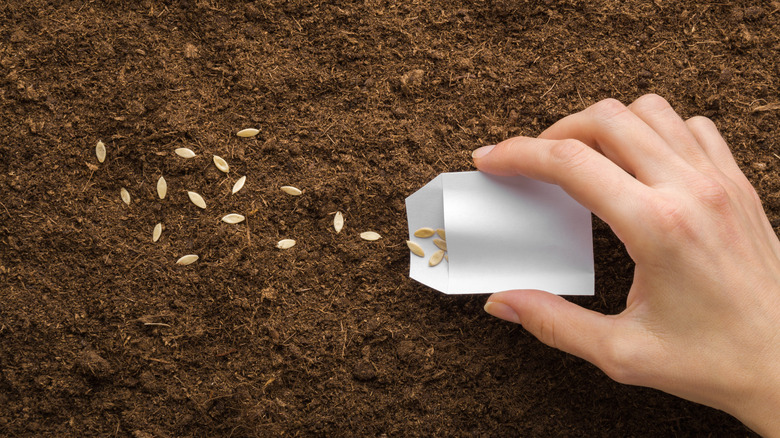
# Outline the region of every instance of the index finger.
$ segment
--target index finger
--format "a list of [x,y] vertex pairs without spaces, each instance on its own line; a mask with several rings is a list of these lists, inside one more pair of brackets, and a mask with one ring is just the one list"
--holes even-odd
[[641,211],[638,207],[650,189],[607,158],[580,141],[573,139],[553,140],[523,137],[515,137],[492,147],[488,146],[475,150],[472,155],[476,166],[479,170],[488,173],[507,176],[520,175],[558,185],[576,200],[610,225],[621,240],[628,234],[630,225],[634,222],[636,212]]

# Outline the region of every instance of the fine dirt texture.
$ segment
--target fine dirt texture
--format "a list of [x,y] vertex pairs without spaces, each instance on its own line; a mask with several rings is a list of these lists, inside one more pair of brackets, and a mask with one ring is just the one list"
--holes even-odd
[[[482,309],[486,296],[447,297],[409,280],[404,199],[440,172],[472,170],[470,151],[515,135],[534,135],[560,118],[610,96],[627,103],[650,91],[666,97],[684,116],[707,115],[717,123],[764,202],[773,225],[780,225],[779,65],[780,2],[740,1],[709,5],[691,2],[523,1],[424,2],[268,0],[247,3],[213,0],[106,2],[9,0],[0,5],[0,436],[591,436],[746,435],[751,433],[729,415],[652,390],[618,385],[588,363],[542,345],[521,328],[489,317]],[[574,300],[599,312],[620,313],[632,278],[632,262],[607,226],[594,221],[597,296]],[[226,213],[242,213],[248,220],[231,226],[219,220]],[[187,190],[202,194],[208,207],[203,211],[188,200]],[[344,213],[345,229],[336,235],[331,223],[336,210]],[[155,186],[160,174],[168,181],[168,196],[160,201]],[[230,165],[229,175],[216,170],[211,155],[221,155]],[[174,261],[187,253],[201,256],[194,264],[179,267]],[[188,161],[173,154],[175,148],[188,147],[198,154]],[[234,133],[249,126],[261,130],[255,138],[239,138]],[[358,234],[372,229],[383,236],[376,242],[362,241]],[[103,164],[94,156],[98,139],[109,151]],[[247,186],[233,196],[229,189],[244,174]],[[152,243],[152,228],[160,221],[164,228],[159,242]],[[297,198],[278,189],[285,184],[304,190]],[[274,246],[287,237],[298,243],[283,251]],[[132,195],[129,207],[119,199],[123,186]]]

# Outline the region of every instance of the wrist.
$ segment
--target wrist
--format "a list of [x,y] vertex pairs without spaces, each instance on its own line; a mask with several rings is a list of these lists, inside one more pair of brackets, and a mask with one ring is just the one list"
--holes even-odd
[[754,431],[765,437],[780,437],[780,416],[776,413],[780,412],[780,362],[776,362],[770,367],[756,367],[764,371],[755,374],[756,377],[749,389],[745,393],[730,400],[725,411],[733,415]]

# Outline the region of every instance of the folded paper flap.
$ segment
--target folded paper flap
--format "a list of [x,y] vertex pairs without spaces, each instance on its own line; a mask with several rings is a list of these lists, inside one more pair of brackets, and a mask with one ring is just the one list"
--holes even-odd
[[418,239],[413,236],[414,231],[423,227],[444,228],[442,177],[438,176],[406,199],[406,204],[409,233],[409,239],[419,244],[423,249],[426,256],[422,258],[410,253],[411,260],[410,267],[410,277],[426,285],[442,292],[446,292],[448,280],[448,265],[444,264],[433,269],[428,266],[428,259],[436,249],[431,239]]
[[[553,293],[579,295],[593,294],[593,263],[590,213],[571,198],[557,186],[521,177],[498,177],[477,172],[443,173],[422,189],[407,199],[410,237],[415,230],[424,226],[436,228],[443,225],[446,230],[449,261],[446,268],[427,266],[427,259],[411,256],[410,275],[415,279],[445,293],[486,293],[510,289],[527,288],[547,290]],[[424,246],[427,255],[435,249],[429,239],[409,238]],[[418,202],[422,191],[427,202]],[[418,207],[433,211],[418,212]]]

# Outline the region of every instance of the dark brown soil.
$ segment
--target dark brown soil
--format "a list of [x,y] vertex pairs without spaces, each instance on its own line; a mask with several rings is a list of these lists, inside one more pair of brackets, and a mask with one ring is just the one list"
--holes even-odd
[[[557,119],[609,96],[628,102],[649,91],[665,96],[684,116],[709,115],[722,128],[740,163],[766,203],[770,218],[780,225],[778,114],[780,2],[741,1],[710,5],[657,0],[653,2],[477,0],[453,8],[452,2],[331,2],[267,0],[247,3],[213,0],[161,2],[7,0],[0,8],[0,435],[5,436],[484,436],[591,436],[744,435],[750,432],[730,416],[653,390],[621,386],[585,362],[546,347],[517,327],[491,318],[481,310],[486,296],[446,297],[409,280],[404,198],[442,171],[471,170],[470,150],[517,134],[534,135]],[[598,295],[576,301],[600,312],[619,313],[632,278],[632,263],[608,228],[597,222],[594,231]],[[228,211],[246,214],[247,222],[229,227],[218,219]],[[189,202],[185,190],[199,190],[209,204],[203,212]],[[162,173],[169,182],[169,198],[157,200],[154,183]],[[337,236],[329,225],[336,210],[345,212],[346,228]],[[224,156],[233,167],[228,177],[216,170],[210,155]],[[108,160],[98,165],[93,148],[100,138],[108,145]],[[190,147],[200,155],[188,162],[171,154],[176,147]],[[202,256],[195,265],[175,266],[175,259],[190,252]],[[303,188],[305,195],[294,199],[277,188],[288,183]],[[362,230],[377,230],[384,238],[370,244],[357,237]],[[249,179],[243,191],[230,197],[232,182],[244,173]],[[259,137],[247,140],[234,136],[243,127],[259,127]],[[283,252],[273,247],[280,238],[298,239],[296,247]],[[160,242],[151,243],[151,229],[159,221],[166,225]],[[121,186],[134,196],[129,208],[119,200]]]

